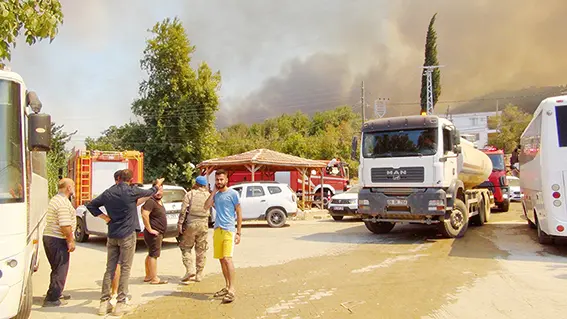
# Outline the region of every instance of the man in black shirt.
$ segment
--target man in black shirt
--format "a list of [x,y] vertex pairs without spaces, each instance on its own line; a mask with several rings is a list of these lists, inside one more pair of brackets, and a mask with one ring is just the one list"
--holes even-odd
[[161,188],[152,198],[146,201],[142,208],[142,216],[145,228],[144,231],[144,240],[148,249],[148,255],[145,261],[145,269],[146,275],[144,281],[153,284],[166,284],[168,281],[162,281],[157,275],[157,259],[160,255],[163,237],[167,229],[167,222],[166,211],[162,201],[163,191]]
[[108,225],[107,244],[107,265],[103,280],[101,302],[98,315],[105,315],[113,310],[110,302],[111,296],[111,282],[115,275],[117,264],[120,263],[121,267],[116,308],[113,314],[119,316],[131,310],[126,304],[128,289],[128,283],[136,245],[136,231],[140,230],[137,212],[137,200],[144,197],[153,196],[162,185],[164,179],[158,179],[155,186],[147,191],[127,184],[132,181],[133,175],[131,170],[127,169],[122,171],[120,181],[106,190],[87,205],[87,209],[96,217],[104,213],[99,208],[104,206],[110,218]]

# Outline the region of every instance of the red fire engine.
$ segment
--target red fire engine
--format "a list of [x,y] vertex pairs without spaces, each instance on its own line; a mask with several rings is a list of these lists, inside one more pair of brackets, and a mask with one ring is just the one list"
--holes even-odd
[[133,172],[134,183],[143,183],[143,153],[138,151],[124,151],[120,152],[114,151],[88,151],[74,150],[68,162],[68,177],[74,180],[75,184],[75,196],[73,203],[75,207],[85,204],[106,189],[114,184],[114,172],[120,169],[131,169]]
[[493,169],[488,181],[487,181],[481,185],[491,189],[493,194],[495,203],[500,211],[508,212],[510,203],[508,181],[506,177],[506,167],[504,157],[504,152],[493,146],[488,146],[481,150],[491,159],[493,165]]

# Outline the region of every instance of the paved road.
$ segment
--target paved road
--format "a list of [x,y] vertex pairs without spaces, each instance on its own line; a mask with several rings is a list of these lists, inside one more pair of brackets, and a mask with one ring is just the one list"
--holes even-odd
[[[560,317],[567,309],[567,285],[562,284],[567,277],[567,246],[563,244],[556,247],[545,248],[537,244],[534,231],[528,228],[515,203],[509,213],[492,215],[491,223],[481,227],[471,227],[465,237],[457,240],[440,239],[433,228],[416,225],[397,226],[389,235],[377,236],[369,233],[360,222],[348,220],[339,223],[329,220],[291,222],[289,227],[271,230],[260,223],[243,229],[243,241],[236,251],[235,262],[237,266],[237,300],[232,305],[222,305],[210,295],[222,286],[218,263],[210,257],[205,281],[187,286],[179,286],[175,282],[182,272],[179,250],[174,243],[167,244],[160,263],[161,272],[174,283],[158,287],[142,284],[144,251],[142,244],[136,255],[131,288],[132,302],[141,306],[129,318],[337,318],[367,318],[509,318]],[[36,306],[32,318],[95,318],[104,261],[104,240],[81,245],[73,257],[67,292],[73,294],[73,301],[66,308],[45,310]],[[35,300],[38,304],[47,287],[48,268],[45,263],[34,279]]]

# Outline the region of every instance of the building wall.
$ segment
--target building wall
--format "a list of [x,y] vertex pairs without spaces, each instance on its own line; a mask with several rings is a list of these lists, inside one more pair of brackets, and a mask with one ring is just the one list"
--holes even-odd
[[446,118],[452,121],[461,134],[469,134],[475,136],[475,143],[478,148],[482,148],[486,146],[488,141],[488,133],[496,133],[496,130],[492,130],[488,128],[488,119],[489,117],[497,115],[497,112],[480,112],[476,113],[454,114],[445,114],[439,116],[445,118]]

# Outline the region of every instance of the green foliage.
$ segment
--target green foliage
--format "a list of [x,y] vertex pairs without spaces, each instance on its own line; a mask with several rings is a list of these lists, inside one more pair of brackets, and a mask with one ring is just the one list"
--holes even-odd
[[[430,21],[426,38],[425,51],[425,57],[424,66],[432,66],[439,65],[437,57],[437,36],[436,31],[434,26],[436,19],[437,13],[433,15]],[[438,68],[434,70],[432,75],[433,91],[433,105],[435,106],[441,93],[441,80],[440,71]],[[427,111],[427,80],[425,76],[422,77],[420,98],[421,100],[421,111]]]
[[47,154],[47,171],[48,177],[49,197],[54,196],[57,192],[57,185],[60,174],[60,169],[62,172],[62,177],[66,177],[67,160],[69,155],[65,148],[66,143],[70,141],[71,138],[77,131],[70,133],[63,131],[63,125],[57,125],[52,122],[51,127],[52,140],[51,141],[51,149]]
[[[43,39],[48,38],[52,41],[57,34],[59,25],[63,22],[63,15],[61,9],[61,3],[57,0],[5,0],[0,2],[0,60],[11,60],[11,47],[15,47],[17,38],[23,27],[26,41],[30,46]],[[0,66],[4,65],[0,61]]]
[[496,129],[499,127],[498,133],[488,137],[488,144],[503,149],[506,153],[510,153],[519,143],[521,135],[531,120],[533,115],[524,112],[516,106],[509,104],[503,110],[500,115],[495,116],[488,118],[488,124],[489,128]]
[[338,156],[349,165],[351,175],[357,173],[358,162],[350,159],[352,137],[358,135],[362,124],[358,113],[354,112],[350,106],[342,106],[335,109],[314,114],[311,119],[306,115],[300,112],[291,115],[285,114],[278,117],[265,120],[264,122],[250,125],[239,124],[222,129],[219,144],[219,155],[226,156],[260,148],[265,148],[284,153],[311,159],[330,159]]

